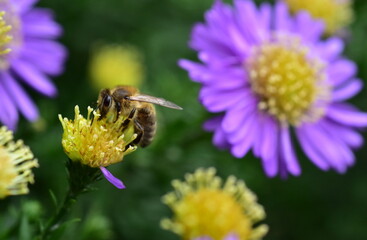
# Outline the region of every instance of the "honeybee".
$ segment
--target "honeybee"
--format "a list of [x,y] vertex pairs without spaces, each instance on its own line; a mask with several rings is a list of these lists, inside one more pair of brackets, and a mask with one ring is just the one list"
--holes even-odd
[[146,147],[151,143],[155,135],[156,129],[156,116],[154,104],[160,105],[169,108],[180,110],[182,110],[181,107],[171,102],[164,99],[139,93],[137,88],[129,86],[118,86],[111,89],[103,89],[100,91],[97,103],[100,114],[100,119],[105,118],[115,118],[114,121],[116,121],[120,115],[127,117],[122,124],[122,132],[132,120],[134,125],[134,130],[137,135],[136,139],[130,144]]

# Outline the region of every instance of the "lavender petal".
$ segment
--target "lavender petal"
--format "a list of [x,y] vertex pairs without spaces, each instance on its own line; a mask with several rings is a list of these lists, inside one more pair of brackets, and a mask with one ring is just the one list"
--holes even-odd
[[119,189],[123,189],[126,188],[122,181],[119,179],[113,176],[111,172],[110,172],[104,167],[100,167],[100,169],[102,172],[105,178],[112,184],[117,188]]

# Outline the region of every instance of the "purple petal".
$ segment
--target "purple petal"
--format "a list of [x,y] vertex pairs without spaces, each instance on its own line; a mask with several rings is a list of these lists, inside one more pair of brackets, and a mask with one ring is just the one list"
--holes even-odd
[[[324,131],[324,129],[317,124],[305,124],[300,127],[302,134],[307,140],[306,145],[312,145],[315,150],[320,157],[326,162],[340,173],[346,172],[347,165],[348,159],[345,158],[345,147],[340,142],[333,138],[333,136],[329,133]],[[304,142],[302,142],[302,146],[304,147]]]
[[363,82],[361,80],[357,79],[354,79],[348,82],[342,86],[338,88],[333,91],[333,101],[343,101],[348,99],[352,97],[358,93],[359,92],[360,92],[363,86]]
[[17,1],[12,1],[11,4],[15,4],[14,5],[19,13],[20,13],[20,15],[26,12],[31,9],[36,2],[38,2],[38,0],[15,0]]
[[358,127],[366,127],[367,125],[367,113],[361,112],[355,109],[355,108],[348,104],[343,103],[343,104],[339,103],[341,104],[331,104],[327,110],[326,115],[329,118],[341,124],[344,124],[349,126]]
[[[264,127],[263,132],[267,138],[268,139],[264,139],[264,144],[267,144],[267,146],[264,146],[262,150],[269,149],[269,153],[265,154],[266,153],[262,153],[263,157],[262,158],[262,162],[263,168],[265,172],[268,177],[274,177],[276,176],[278,172],[280,167],[279,162],[279,143],[279,127],[273,120],[269,120],[267,124],[264,124]],[[268,131],[265,130],[267,129]]]
[[357,67],[355,63],[349,60],[345,59],[341,59],[331,63],[330,63],[327,70],[328,74],[328,78],[330,82],[331,83],[335,86],[342,84],[346,81],[353,77],[356,73],[357,69]]
[[301,35],[303,40],[307,43],[307,41],[312,43],[318,41],[323,33],[324,28],[324,24],[320,21],[318,21],[311,17],[308,12],[302,11],[297,14],[295,18],[296,22],[295,31],[296,31]]
[[287,127],[282,127],[280,133],[280,138],[281,156],[282,156],[281,160],[284,160],[286,167],[287,170],[292,174],[296,176],[300,175],[301,171],[299,164],[292,145],[290,137],[289,128]]
[[344,44],[342,40],[341,39],[336,37],[333,37],[317,44],[316,46],[316,50],[323,59],[328,61],[332,61],[336,59],[342,52],[344,48]]
[[35,8],[23,16],[23,33],[26,37],[47,38],[55,38],[61,35],[62,29],[59,24],[53,21],[53,14],[51,10],[47,9],[43,9]]
[[0,113],[0,121],[5,125],[11,130],[15,130],[17,122],[18,122],[18,113],[15,105],[13,101],[4,88],[0,80],[0,94],[1,98],[0,105],[1,112]]
[[316,143],[313,138],[308,135],[310,134],[307,134],[307,130],[305,129],[301,126],[296,129],[296,134],[302,148],[305,153],[316,166],[322,170],[328,170],[330,167],[328,163],[327,159],[325,159]]
[[240,239],[237,234],[231,234],[233,233],[229,234],[222,240],[240,240]]
[[264,121],[261,134],[262,142],[261,148],[260,151],[260,156],[257,156],[266,159],[270,159],[275,158],[277,151],[275,147],[277,145],[278,133],[278,127],[276,121],[274,120],[269,116],[264,116]]
[[335,122],[328,119],[321,121],[325,128],[329,128],[329,132],[334,133],[334,137],[338,138],[342,141],[344,142],[351,147],[356,148],[361,147],[363,143],[363,137],[356,131],[350,127],[344,126],[346,125],[341,125]]
[[102,172],[105,178],[112,184],[117,188],[119,189],[123,189],[126,188],[122,181],[112,175],[112,173],[108,171],[105,167],[100,167],[100,169]]
[[[251,1],[234,0],[234,7],[235,15],[237,22],[237,26],[241,29],[242,35],[242,42],[246,41],[250,44],[255,44],[262,41],[266,40],[267,36],[264,30],[260,27],[261,23],[259,23],[258,18],[259,18],[257,9],[255,4]],[[248,47],[244,50],[247,52],[249,51]],[[240,38],[236,41],[240,40]]]
[[20,76],[22,80],[35,89],[43,94],[47,96],[55,96],[57,92],[57,90],[55,87],[47,77],[41,72],[29,63],[25,61],[18,59],[17,60],[13,60],[12,65],[12,67],[16,73]]
[[225,116],[222,123],[222,128],[227,132],[231,132],[238,131],[241,127],[243,123],[246,119],[248,113],[254,111],[254,109],[256,105],[255,99],[251,99],[251,100],[244,102],[237,107],[237,106],[234,107],[229,109],[225,114]]
[[31,121],[35,121],[38,117],[39,115],[37,107],[22,88],[12,76],[6,72],[1,73],[1,78],[3,79],[3,83],[6,90],[11,96],[15,103],[17,107],[20,111],[27,119]]
[[281,31],[279,32],[286,31],[292,31],[293,29],[293,24],[292,26],[293,21],[291,21],[291,16],[290,18],[289,13],[287,5],[285,3],[281,2],[278,1],[275,6],[275,25],[274,27],[276,31]]
[[220,128],[221,123],[223,119],[223,116],[219,115],[221,116],[217,116],[210,119],[205,122],[203,126],[204,130],[207,131],[211,132],[216,130],[219,126]]

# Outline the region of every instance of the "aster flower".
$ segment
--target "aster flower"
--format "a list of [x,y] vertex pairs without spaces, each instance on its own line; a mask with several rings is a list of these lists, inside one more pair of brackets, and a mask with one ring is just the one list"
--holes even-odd
[[350,0],[310,0],[306,1],[302,0],[284,0],[288,5],[292,13],[296,13],[300,11],[307,11],[315,18],[321,19],[325,24],[325,30],[326,34],[331,35],[342,31],[351,23],[353,18],[352,1]]
[[5,126],[0,127],[0,199],[7,197],[5,196],[14,195],[27,194],[29,191],[28,187],[28,183],[34,183],[34,178],[33,174],[31,170],[34,167],[38,167],[38,161],[34,157],[32,153],[28,147],[24,145],[23,141],[19,140],[15,142],[13,140],[13,136],[12,132],[8,130]]
[[254,240],[261,239],[267,232],[268,228],[265,224],[253,226],[265,218],[265,213],[262,206],[256,202],[256,197],[247,187],[244,182],[231,175],[222,185],[222,179],[215,175],[216,171],[213,167],[208,169],[198,169],[192,174],[187,174],[184,181],[174,180],[172,183],[174,191],[167,194],[163,197],[163,202],[169,206],[173,212],[173,219],[162,219],[161,224],[162,228],[170,230],[179,235],[186,240]]
[[111,88],[120,85],[127,85],[139,87],[144,78],[144,67],[142,63],[142,56],[136,47],[128,45],[123,45],[111,44],[97,47],[93,52],[90,64],[90,75],[96,89]]
[[22,84],[28,85],[37,91],[49,97],[55,96],[57,92],[56,88],[50,80],[48,75],[53,76],[61,73],[65,55],[65,48],[53,40],[61,34],[61,27],[53,21],[53,13],[47,9],[37,8],[33,6],[37,0],[26,1],[12,0],[4,0],[0,2],[0,11],[6,12],[2,17],[6,24],[11,26],[11,30],[7,34],[12,37],[6,44],[1,46],[12,50],[10,53],[0,56],[0,92],[1,98],[0,106],[2,110],[0,114],[0,121],[11,129],[15,129],[19,116],[18,111],[30,121],[35,121],[38,117],[38,109],[23,88]]
[[241,0],[234,0],[234,8],[219,1],[205,14],[206,23],[196,24],[193,30],[190,46],[197,51],[202,64],[182,59],[178,64],[187,71],[193,80],[202,84],[199,101],[211,112],[219,114],[204,125],[206,130],[214,132],[213,143],[220,148],[229,148],[235,157],[243,158],[251,148],[254,155],[262,159],[263,166],[267,175],[271,177],[278,175],[285,176],[289,173],[298,175],[302,172],[292,143],[293,131],[303,150],[313,163],[322,170],[334,169],[342,174],[355,160],[352,149],[361,146],[363,139],[356,129],[367,126],[367,114],[359,111],[351,105],[343,102],[360,92],[363,82],[355,77],[356,69],[355,63],[341,56],[343,42],[337,37],[321,40],[323,29],[323,23],[315,20],[306,12],[301,12],[292,17],[284,3],[279,2],[273,7],[266,3],[257,8],[253,1]]
[[106,167],[112,164],[117,163],[122,161],[124,156],[136,150],[136,145],[129,145],[136,137],[132,123],[124,130],[121,129],[121,125],[126,118],[121,116],[115,121],[111,118],[105,118],[99,119],[100,115],[98,111],[93,111],[93,109],[88,106],[88,114],[86,119],[80,114],[79,107],[75,106],[75,116],[74,120],[69,120],[59,115],[60,121],[64,130],[62,141],[63,148],[68,157],[73,161],[79,162],[92,168],[99,168],[107,180],[120,189],[125,188],[124,184],[120,180],[116,178],[108,171]]

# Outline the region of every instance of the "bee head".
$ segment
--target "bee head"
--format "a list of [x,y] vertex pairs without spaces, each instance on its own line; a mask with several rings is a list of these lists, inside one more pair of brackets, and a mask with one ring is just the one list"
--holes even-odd
[[111,94],[109,89],[104,89],[100,91],[99,97],[97,103],[98,104],[98,108],[100,112],[101,116],[99,117],[101,118],[105,117],[110,110],[111,109],[113,108],[114,103],[113,98]]

